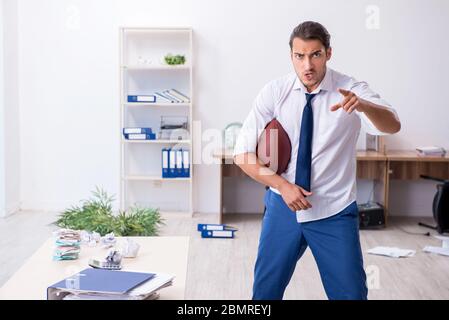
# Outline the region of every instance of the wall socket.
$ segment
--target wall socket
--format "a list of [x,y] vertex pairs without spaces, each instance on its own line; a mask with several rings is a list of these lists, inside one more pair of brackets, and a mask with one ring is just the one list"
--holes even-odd
[[162,186],[162,181],[154,181],[153,184],[155,188],[161,188]]

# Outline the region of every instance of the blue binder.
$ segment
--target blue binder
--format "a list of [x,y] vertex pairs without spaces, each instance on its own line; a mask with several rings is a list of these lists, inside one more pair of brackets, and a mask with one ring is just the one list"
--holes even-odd
[[152,134],[152,128],[136,127],[128,128],[123,128],[123,133],[124,135],[129,134]]
[[181,149],[175,149],[176,155],[176,177],[178,178],[183,177],[183,150]]
[[237,228],[233,227],[223,224],[198,224],[197,229],[199,231],[211,231],[216,230],[214,231],[232,230],[237,231]]
[[176,162],[176,154],[175,150],[171,149],[169,149],[169,177],[171,178],[175,178],[177,177]]
[[235,234],[236,230],[204,230],[202,231],[201,232],[202,238],[234,238],[234,232]]
[[120,271],[115,271],[100,269],[88,268],[72,276],[50,286],[47,290],[47,300],[50,289],[60,289],[71,292],[89,292],[102,293],[123,294],[131,290],[141,284],[153,278],[156,275],[152,273],[144,273]]
[[188,178],[190,177],[190,157],[189,150],[182,150],[182,154],[183,160],[182,162],[183,166],[182,172],[182,176]]
[[152,103],[156,102],[156,96],[154,95],[128,95],[128,102],[131,103]]
[[152,133],[143,133],[141,134],[124,134],[126,140],[155,140],[156,138],[156,134]]
[[165,178],[170,178],[169,165],[169,149],[165,148],[163,148],[162,151],[162,177]]

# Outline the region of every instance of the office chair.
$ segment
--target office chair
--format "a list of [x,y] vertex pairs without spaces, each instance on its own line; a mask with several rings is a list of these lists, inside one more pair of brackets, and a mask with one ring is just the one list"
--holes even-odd
[[434,197],[432,206],[433,216],[437,224],[436,226],[432,226],[424,223],[419,222],[418,225],[436,230],[441,234],[449,231],[449,180],[445,180],[432,177],[424,175],[419,176],[424,179],[442,182],[435,187],[437,187],[437,191]]

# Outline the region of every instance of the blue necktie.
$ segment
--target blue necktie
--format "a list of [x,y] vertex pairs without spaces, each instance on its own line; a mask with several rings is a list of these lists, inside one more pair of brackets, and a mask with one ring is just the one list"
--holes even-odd
[[312,147],[313,125],[313,118],[312,101],[316,94],[306,94],[306,98],[307,102],[304,108],[302,118],[300,136],[300,140],[298,150],[296,169],[295,184],[310,192],[311,182],[311,169]]

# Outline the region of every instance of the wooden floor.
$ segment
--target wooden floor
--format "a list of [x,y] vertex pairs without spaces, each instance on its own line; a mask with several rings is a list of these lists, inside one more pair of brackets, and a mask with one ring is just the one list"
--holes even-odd
[[[430,230],[417,226],[418,219],[406,218],[391,218],[389,227],[383,230],[361,231],[361,240],[368,280],[369,299],[449,299],[449,257],[440,256],[423,252],[422,248],[427,245],[440,246],[440,242],[432,237],[409,234],[405,232],[426,232]],[[251,299],[253,272],[257,249],[262,215],[226,215],[225,222],[238,227],[237,239],[202,239],[196,229],[198,223],[213,223],[217,221],[213,215],[197,215],[192,218],[183,216],[165,215],[166,224],[161,231],[162,236],[190,236],[190,245],[186,287],[186,299]],[[50,235],[55,227],[48,224],[55,220],[56,214],[23,212],[5,219],[0,219],[0,287]],[[326,299],[317,268],[311,253],[308,249],[298,263],[296,270],[284,297],[286,299]],[[376,246],[393,246],[416,250],[415,257],[398,259],[365,254],[366,250]],[[432,223],[432,219],[421,219],[420,221]]]

